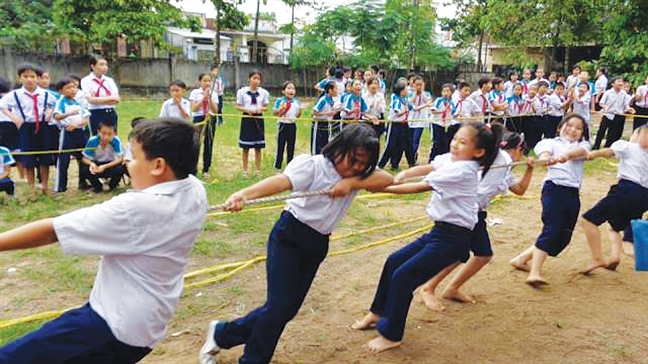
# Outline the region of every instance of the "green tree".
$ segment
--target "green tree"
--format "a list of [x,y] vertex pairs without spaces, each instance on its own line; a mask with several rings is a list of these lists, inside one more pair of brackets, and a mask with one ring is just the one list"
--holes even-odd
[[242,30],[249,22],[249,18],[242,12],[237,9],[237,5],[241,5],[241,0],[235,0],[231,1],[223,0],[210,0],[216,9],[215,40],[214,42],[215,48],[213,63],[216,64],[221,64],[220,50],[221,46],[220,37],[222,29]]
[[52,19],[52,0],[35,1],[13,0],[5,0],[0,3],[0,45],[11,45],[15,48],[26,50],[32,49],[53,50],[55,46],[55,41],[57,37],[62,35],[62,33]]

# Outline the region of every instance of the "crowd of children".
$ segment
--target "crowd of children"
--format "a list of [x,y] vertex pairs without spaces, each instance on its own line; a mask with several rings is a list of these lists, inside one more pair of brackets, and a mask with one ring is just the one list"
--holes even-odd
[[[441,97],[434,99],[416,73],[395,81],[387,104],[381,70],[359,70],[352,81],[350,69],[335,69],[315,87],[323,93],[313,107],[311,154],[294,157],[296,121],[305,107],[296,97],[296,83],[287,81],[271,112],[279,118],[276,169],[280,169],[287,148],[286,170],[232,194],[224,204],[227,211],[241,211],[249,200],[290,190],[308,192],[328,189],[327,195],[288,200],[268,239],[267,302],[235,321],[210,321],[205,342],[199,353],[200,363],[213,363],[219,351],[245,344],[241,363],[269,363],[286,324],[297,314],[327,253],[329,239],[359,190],[400,194],[433,192],[425,211],[434,223],[432,230],[387,257],[368,314],[351,326],[357,330],[376,328],[378,336],[366,344],[373,354],[401,345],[414,292],[418,287],[429,308],[443,309],[434,292],[439,283],[461,263],[465,263],[442,296],[465,303],[473,300],[458,289],[492,259],[493,253],[486,225],[486,210],[492,198],[506,190],[523,195],[530,184],[535,162],[548,167],[542,190],[542,229],[535,243],[510,261],[512,267],[529,272],[525,283],[537,287],[548,284],[540,272],[547,257],[559,255],[569,244],[579,218],[581,204],[579,194],[586,159],[619,157],[619,181],[602,200],[580,218],[592,253],[592,263],[582,271],[586,275],[599,268],[616,269],[622,247],[620,231],[648,210],[648,126],[638,123],[630,141],[620,140],[619,123],[626,112],[644,111],[648,97],[645,86],[631,97],[618,77],[611,81],[613,88],[602,92],[605,69],[597,71],[597,87],[578,69],[564,82],[554,74],[546,81],[541,69],[531,81],[531,70],[524,70],[521,81],[514,72],[508,80],[482,78],[475,92],[467,82],[443,85]],[[134,190],[98,205],[0,233],[0,251],[36,247],[58,241],[67,253],[103,255],[89,302],[0,349],[0,362],[84,362],[101,358],[112,363],[137,363],[163,338],[182,291],[182,277],[192,246],[204,221],[207,203],[204,187],[196,180],[200,135],[204,134],[203,174],[210,170],[214,133],[223,104],[217,67],[199,77],[200,86],[185,100],[186,84],[176,80],[169,85],[170,99],[163,103],[158,121],[135,120],[126,149],[116,135],[118,89],[108,76],[106,59],[93,58],[86,78],[65,77],[55,84],[59,95],[41,87],[50,75],[34,65],[21,65],[17,71],[22,87],[6,93],[0,100],[1,113],[16,127],[0,125],[18,140],[0,151],[0,190],[12,194],[15,186],[7,176],[14,152],[32,187],[39,168],[42,189],[47,190],[49,166],[57,163],[56,191],[65,191],[71,154],[79,161],[79,187],[103,191],[102,178],[112,191],[128,171]],[[249,149],[255,149],[255,166],[258,174],[265,142],[263,114],[271,101],[261,73],[253,70],[248,76],[249,85],[237,90],[236,107],[242,114],[239,137],[244,175],[248,172]],[[590,151],[590,110],[600,107],[611,131],[596,138],[595,149],[605,137],[606,148]],[[417,154],[422,132],[431,125],[433,144],[428,164],[418,165]],[[609,221],[613,249],[610,259],[603,258],[598,226]],[[532,149],[539,159],[527,158],[527,170],[519,181],[512,176],[510,165]],[[379,168],[389,163],[396,170],[404,153],[410,168],[393,177]],[[113,222],[110,235],[101,233],[106,217]],[[56,149],[84,149],[78,153],[55,153]],[[386,132],[386,146],[381,156],[380,137]],[[420,182],[407,181],[414,177],[424,177]]]

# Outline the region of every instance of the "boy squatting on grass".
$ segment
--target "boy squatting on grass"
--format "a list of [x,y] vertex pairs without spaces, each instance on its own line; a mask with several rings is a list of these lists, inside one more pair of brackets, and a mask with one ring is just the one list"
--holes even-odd
[[146,121],[139,123],[132,133],[133,158],[128,165],[134,190],[122,194],[103,203],[79,210],[54,218],[39,220],[0,234],[0,251],[33,248],[58,242],[66,253],[102,255],[100,265],[88,303],[82,307],[71,310],[40,328],[0,348],[0,363],[94,363],[136,363],[148,354],[156,344],[166,336],[166,328],[177,306],[183,286],[183,274],[196,238],[204,222],[207,205],[206,193],[201,183],[193,175],[196,171],[197,155],[193,125],[176,120],[163,119],[153,122]]

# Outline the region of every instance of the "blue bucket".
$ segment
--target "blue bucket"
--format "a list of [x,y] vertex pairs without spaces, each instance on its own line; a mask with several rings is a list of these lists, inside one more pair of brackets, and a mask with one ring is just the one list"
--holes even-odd
[[635,254],[635,271],[648,271],[648,220],[634,220],[631,221],[633,233],[634,246]]

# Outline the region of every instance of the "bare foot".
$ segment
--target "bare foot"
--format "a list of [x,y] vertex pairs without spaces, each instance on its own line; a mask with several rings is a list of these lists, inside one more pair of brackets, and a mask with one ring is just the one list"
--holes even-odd
[[627,242],[624,241],[622,247],[623,252],[627,255],[633,257],[635,256],[634,246],[633,243]]
[[612,258],[605,267],[605,269],[613,271],[615,271],[620,262],[620,259],[618,258]]
[[434,292],[426,291],[422,289],[419,292],[419,293],[425,304],[427,308],[431,310],[440,312],[445,310],[445,306],[439,301]]
[[365,346],[370,353],[375,354],[400,346],[402,342],[394,342],[387,339],[382,336],[378,336],[378,337],[368,342]]
[[351,327],[354,330],[364,330],[369,329],[375,327],[375,325],[379,320],[380,318],[381,317],[371,312],[369,312],[366,316],[352,324]]
[[606,262],[602,262],[594,259],[586,269],[580,271],[581,274],[585,275],[589,275],[593,273],[593,271],[599,268],[603,268],[607,266]]
[[442,296],[445,300],[446,299],[462,303],[475,303],[475,301],[470,296],[465,294],[461,292],[457,289],[447,288],[444,292]]
[[517,257],[510,260],[510,263],[515,269],[527,272],[531,271],[530,270],[530,266],[526,263],[528,262],[523,262]]
[[538,275],[529,275],[526,280],[525,283],[535,288],[538,288],[544,285],[548,285],[548,283],[545,279]]

